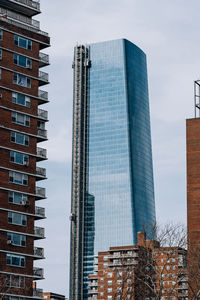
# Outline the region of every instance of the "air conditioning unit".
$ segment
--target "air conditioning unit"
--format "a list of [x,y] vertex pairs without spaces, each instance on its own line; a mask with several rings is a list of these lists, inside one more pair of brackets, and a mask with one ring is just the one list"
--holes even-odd
[[28,161],[24,161],[23,165],[28,166],[29,165]]
[[22,200],[21,204],[26,207],[29,207],[30,206],[30,202],[27,200]]
[[12,240],[7,240],[7,244],[10,245],[12,245]]

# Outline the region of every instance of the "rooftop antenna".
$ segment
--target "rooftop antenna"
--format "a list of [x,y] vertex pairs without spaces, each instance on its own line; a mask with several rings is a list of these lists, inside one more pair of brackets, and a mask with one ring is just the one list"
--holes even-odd
[[200,80],[196,80],[195,82],[194,80],[194,106],[195,118],[200,118]]

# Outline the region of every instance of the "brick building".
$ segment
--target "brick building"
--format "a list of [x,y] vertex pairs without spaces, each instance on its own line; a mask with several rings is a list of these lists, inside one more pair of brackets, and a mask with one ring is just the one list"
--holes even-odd
[[46,300],[64,300],[66,299],[64,295],[59,294],[50,292],[44,292],[43,295],[43,299]]
[[138,233],[138,244],[135,246],[111,247],[107,252],[99,252],[97,260],[96,270],[95,274],[89,275],[89,292],[90,296],[89,300],[99,299],[103,300],[112,299],[135,299],[139,300],[149,299],[176,300],[174,299],[185,300],[188,298],[188,292],[187,277],[185,269],[186,256],[186,252],[184,249],[177,247],[161,247],[157,241],[149,241],[145,239],[145,233]]
[[48,74],[39,70],[49,64],[49,56],[39,51],[50,46],[50,40],[47,33],[40,30],[40,23],[31,17],[40,13],[40,4],[38,0],[0,0],[0,7],[0,298],[5,297],[10,300],[16,299],[42,298],[42,291],[38,289],[33,289],[33,280],[43,279],[43,269],[34,267],[34,260],[45,258],[43,248],[34,247],[34,240],[44,238],[44,229],[34,225],[35,221],[45,218],[45,209],[37,205],[34,201],[45,199],[45,189],[39,186],[37,182],[46,179],[46,169],[37,166],[37,162],[47,160],[46,150],[36,145],[41,142],[47,140],[47,133],[45,129],[45,123],[47,119],[47,111],[37,107],[48,102],[48,93],[40,89],[41,86],[48,84]]

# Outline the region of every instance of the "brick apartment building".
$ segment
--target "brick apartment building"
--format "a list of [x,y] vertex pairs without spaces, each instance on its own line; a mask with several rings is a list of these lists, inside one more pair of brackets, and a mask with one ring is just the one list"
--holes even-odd
[[188,299],[188,295],[187,276],[185,272],[186,251],[184,249],[176,247],[161,247],[157,241],[146,241],[144,233],[138,233],[138,244],[135,246],[111,247],[107,252],[99,252],[95,274],[89,276],[89,293],[90,295],[89,300],[99,299],[103,300],[126,299],[136,300],[152,299],[173,300],[178,299],[184,300]]
[[42,298],[42,291],[38,289],[33,289],[33,280],[43,279],[43,269],[34,267],[34,260],[45,258],[43,248],[34,247],[34,240],[44,238],[44,229],[34,225],[35,221],[45,218],[45,209],[37,205],[34,201],[45,199],[45,189],[39,186],[37,182],[46,179],[46,169],[37,166],[37,162],[47,160],[46,150],[36,145],[41,142],[47,140],[47,133],[45,129],[45,123],[48,117],[46,111],[37,107],[48,102],[48,93],[40,89],[41,86],[48,84],[48,74],[39,70],[49,64],[49,56],[39,51],[50,46],[50,40],[47,33],[40,30],[40,23],[31,17],[40,13],[40,4],[38,0],[0,0],[0,7],[0,298],[4,297],[10,300],[37,298]]

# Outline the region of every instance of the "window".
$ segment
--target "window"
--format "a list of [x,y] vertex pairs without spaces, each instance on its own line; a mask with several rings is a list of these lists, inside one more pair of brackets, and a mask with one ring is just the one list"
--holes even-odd
[[122,277],[122,272],[117,272],[117,277]]
[[28,166],[29,162],[29,155],[17,152],[11,151],[10,152],[10,161],[15,163]]
[[23,214],[11,212],[8,212],[8,222],[9,224],[13,224],[17,225],[26,226],[27,224],[27,216]]
[[104,294],[104,292],[100,292],[100,296],[103,296]]
[[31,79],[28,77],[17,73],[13,73],[13,83],[24,87],[31,88]]
[[8,231],[7,235],[7,239],[8,245],[10,241],[12,245],[25,247],[26,245],[26,237],[27,236],[18,234],[10,233]]
[[108,288],[107,291],[109,293],[113,292],[112,291],[112,288]]
[[12,103],[13,103],[24,106],[29,107],[30,107],[30,97],[26,96],[22,94],[13,92],[12,95]]
[[14,38],[14,44],[19,47],[29,50],[32,50],[32,41],[25,38],[23,38],[17,35],[15,35]]
[[121,284],[122,282],[122,280],[117,280],[117,284]]
[[16,184],[26,185],[27,187],[28,183],[28,175],[21,173],[13,171],[9,171],[9,181]]
[[15,53],[13,57],[14,61],[14,65],[15,64],[22,67],[31,69],[32,67],[32,60],[24,56],[16,54]]
[[2,49],[0,49],[0,60],[2,60]]
[[108,272],[108,278],[112,278],[112,272]]
[[112,299],[112,296],[110,295],[106,297],[108,298],[106,299]]
[[13,112],[12,113],[12,123],[14,123],[25,126],[29,127],[30,125],[30,117],[24,114]]
[[107,284],[108,282],[108,285],[112,285],[112,280],[108,280]]
[[7,287],[23,288],[25,288],[25,277],[20,276],[16,275],[6,275],[6,283]]
[[103,265],[105,269],[106,268],[108,267],[108,263],[104,263]]
[[6,257],[6,264],[8,265],[20,267],[25,267],[25,258],[24,256],[20,256],[11,254],[7,254]]
[[3,31],[4,30],[0,29],[0,40],[3,40]]
[[104,260],[108,260],[108,256],[104,256],[103,258]]
[[29,136],[15,132],[11,132],[11,142],[22,145],[29,146]]
[[9,191],[9,203],[18,204],[16,205],[21,205],[23,201],[27,201],[28,198],[27,195],[15,192],[13,192]]

